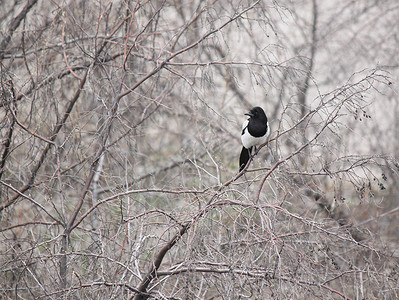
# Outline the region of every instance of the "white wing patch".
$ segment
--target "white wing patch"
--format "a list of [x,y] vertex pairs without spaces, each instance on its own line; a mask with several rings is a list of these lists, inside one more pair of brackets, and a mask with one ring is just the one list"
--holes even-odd
[[243,130],[248,126],[249,120],[248,119],[244,121],[242,125],[242,130]]

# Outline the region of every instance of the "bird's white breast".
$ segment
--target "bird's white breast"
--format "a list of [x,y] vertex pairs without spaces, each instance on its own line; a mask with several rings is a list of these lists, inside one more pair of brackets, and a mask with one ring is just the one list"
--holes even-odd
[[242,129],[244,132],[241,136],[241,140],[244,147],[248,149],[249,148],[253,146],[257,146],[262,144],[266,142],[267,140],[267,138],[270,133],[270,128],[268,122],[267,125],[267,131],[265,135],[261,137],[254,137],[250,135],[247,128],[248,124],[249,121],[247,120],[243,122]]

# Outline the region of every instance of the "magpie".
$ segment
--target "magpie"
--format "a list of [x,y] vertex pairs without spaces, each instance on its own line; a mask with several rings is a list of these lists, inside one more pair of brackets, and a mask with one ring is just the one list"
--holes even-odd
[[242,130],[241,139],[243,146],[240,156],[239,165],[239,170],[242,171],[246,165],[248,161],[252,155],[252,150],[254,146],[256,152],[256,146],[260,145],[266,142],[267,138],[270,133],[268,119],[264,111],[261,107],[254,107],[248,112],[244,114],[250,117],[244,122],[242,126]]

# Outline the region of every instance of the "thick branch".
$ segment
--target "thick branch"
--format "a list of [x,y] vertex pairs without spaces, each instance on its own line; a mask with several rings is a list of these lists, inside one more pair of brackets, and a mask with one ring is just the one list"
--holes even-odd
[[312,76],[312,73],[313,69],[316,50],[316,46],[317,42],[316,38],[317,22],[317,18],[318,14],[317,9],[317,5],[316,0],[313,0],[313,13],[312,32],[312,36],[310,54],[308,69],[306,71],[306,75],[304,81],[300,84],[299,88],[299,92],[298,101],[301,107],[301,116],[302,118],[305,114],[306,108],[306,97],[309,86],[309,82]]
[[136,300],[140,300],[147,299],[149,295],[145,294],[147,288],[151,282],[157,275],[156,275],[165,255],[177,242],[187,231],[191,227],[192,223],[191,221],[183,226],[179,231],[160,251],[156,257],[150,269],[147,274],[142,281],[137,289],[139,293],[133,298]]
[[0,60],[2,60],[4,56],[4,52],[10,41],[13,34],[20,24],[22,20],[26,17],[27,13],[29,12],[33,5],[37,3],[37,0],[28,0],[26,4],[22,11],[12,20],[6,33],[1,43],[0,44]]
[[[14,131],[15,120],[13,117],[10,122],[10,125],[7,131],[7,133],[4,143],[3,141],[4,149],[4,150],[1,156],[0,163],[0,179],[1,179],[4,172],[4,169],[7,158],[10,151],[11,142],[13,133]],[[11,98],[8,102],[7,97],[7,87],[3,86],[3,92],[4,98],[2,102],[7,103],[10,107],[9,103],[15,101],[15,99],[14,90],[12,86],[9,88],[11,93]],[[13,111],[12,110],[9,106],[9,111]]]

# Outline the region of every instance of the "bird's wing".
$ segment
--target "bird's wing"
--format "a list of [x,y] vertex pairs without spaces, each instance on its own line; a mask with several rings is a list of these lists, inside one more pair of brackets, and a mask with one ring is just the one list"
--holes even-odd
[[245,131],[245,130],[248,126],[249,122],[249,120],[245,120],[242,125],[242,135],[244,135]]

